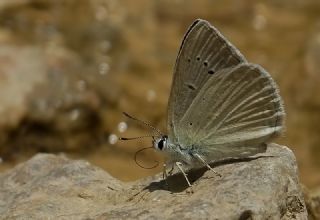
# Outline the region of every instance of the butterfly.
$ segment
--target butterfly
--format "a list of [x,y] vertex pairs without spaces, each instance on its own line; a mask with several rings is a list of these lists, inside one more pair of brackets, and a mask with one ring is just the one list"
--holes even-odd
[[[205,166],[214,171],[209,163],[228,158],[242,158],[265,152],[268,142],[274,137],[280,134],[283,129],[285,113],[282,99],[279,93],[277,85],[267,71],[257,64],[249,63],[236,47],[231,44],[217,29],[204,20],[197,19],[189,28],[184,37],[178,54],[174,70],[172,86],[168,103],[167,118],[167,135],[158,132],[158,137],[153,136],[153,144],[154,148],[164,153],[167,159],[165,166],[172,166],[176,165],[183,174],[189,186],[191,185],[186,173],[185,169]],[[167,176],[166,167],[163,176]]]

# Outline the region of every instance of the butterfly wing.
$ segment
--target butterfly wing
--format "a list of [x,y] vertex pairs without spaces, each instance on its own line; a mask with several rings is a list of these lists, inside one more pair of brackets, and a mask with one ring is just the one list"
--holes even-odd
[[180,143],[185,146],[197,146],[199,153],[211,160],[229,157],[253,155],[266,149],[262,144],[267,142],[274,136],[280,133],[283,127],[284,110],[281,98],[276,85],[274,81],[271,77],[263,68],[258,65],[247,63],[243,63],[234,67],[223,69],[212,75],[203,86],[191,102],[179,122],[179,127],[184,128],[179,131],[181,141]]
[[246,61],[242,54],[230,43],[212,26],[206,21],[198,19],[191,26],[185,35],[179,51],[175,67],[168,107],[168,134],[170,139],[174,142],[179,143],[178,138],[183,138],[184,127],[180,122],[182,118],[185,114],[191,103],[199,92],[202,87],[210,78],[215,73],[219,70],[237,65]]

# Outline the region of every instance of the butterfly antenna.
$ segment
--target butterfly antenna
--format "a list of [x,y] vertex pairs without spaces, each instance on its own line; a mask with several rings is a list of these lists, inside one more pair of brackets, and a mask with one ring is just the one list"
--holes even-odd
[[139,119],[136,118],[132,116],[125,112],[123,112],[124,115],[130,119],[131,119],[140,123],[150,128],[154,131],[160,136],[163,136],[162,132],[148,123]]
[[156,168],[159,164],[159,161],[155,161],[157,160],[153,161],[156,163],[155,165],[150,167],[146,167],[140,164],[137,159],[138,154],[145,150],[150,149],[155,149],[152,147],[145,147],[147,148],[143,148],[139,150],[135,153],[134,159],[136,164],[140,167],[146,169],[152,169]]
[[140,139],[148,137],[152,137],[153,139],[154,135],[144,135],[146,136],[132,137],[119,137],[119,140],[133,140]]

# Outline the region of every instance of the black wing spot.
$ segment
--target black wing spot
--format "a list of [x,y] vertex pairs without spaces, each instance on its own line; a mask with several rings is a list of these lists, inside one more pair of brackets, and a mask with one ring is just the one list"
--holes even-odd
[[209,70],[208,73],[209,74],[211,75],[215,73],[214,72],[213,70]]
[[196,87],[194,85],[190,84],[186,84],[188,88],[192,90],[196,90]]
[[196,59],[198,62],[200,60],[200,56],[197,56]]
[[207,67],[208,66],[208,62],[206,60],[203,64],[205,64],[203,65]]
[[189,125],[192,126],[193,124],[194,123],[190,122]]
[[187,62],[190,63],[191,61],[190,57],[189,59],[188,57]]

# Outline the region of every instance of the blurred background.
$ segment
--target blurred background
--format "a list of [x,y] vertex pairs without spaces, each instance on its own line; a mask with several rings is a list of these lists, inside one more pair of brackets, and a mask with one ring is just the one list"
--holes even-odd
[[[275,142],[289,146],[294,152],[298,160],[301,182],[312,189],[320,185],[320,2],[316,0],[273,0],[265,1],[249,0],[245,1],[233,0],[134,0],[0,0],[0,171],[4,171],[29,158],[37,152],[63,153],[72,158],[84,159],[106,170],[112,175],[124,181],[130,181],[159,172],[162,166],[151,170],[143,169],[136,165],[133,157],[137,150],[151,145],[151,139],[142,139],[138,141],[118,141],[119,136],[131,137],[149,134],[150,130],[142,127],[138,124],[129,120],[122,115],[123,110],[149,123],[166,132],[166,111],[174,63],[183,36],[190,24],[197,18],[204,18],[216,27],[252,62],[260,64],[269,71],[279,85],[281,94],[284,98],[287,114],[285,134]],[[152,150],[147,150],[138,155],[139,162],[146,166],[152,166],[155,160],[163,159]]]

